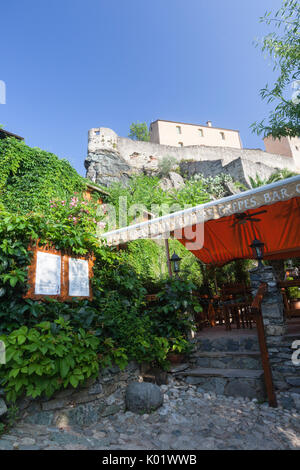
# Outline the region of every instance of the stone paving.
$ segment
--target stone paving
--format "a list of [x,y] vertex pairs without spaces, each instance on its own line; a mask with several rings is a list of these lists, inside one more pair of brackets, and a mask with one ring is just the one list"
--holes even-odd
[[[161,386],[164,396],[164,405],[150,414],[139,415],[127,411],[103,418],[89,427],[70,426],[66,422],[57,427],[19,422],[6,434],[0,437],[0,450],[83,450],[88,449],[101,450],[244,450],[265,449],[269,450],[300,449],[300,425],[299,412],[291,406],[284,410],[281,406],[277,409],[269,408],[266,403],[259,403],[255,400],[218,396],[213,393],[205,393],[195,387],[172,380],[168,385]],[[289,396],[282,394],[279,399],[289,405]]]

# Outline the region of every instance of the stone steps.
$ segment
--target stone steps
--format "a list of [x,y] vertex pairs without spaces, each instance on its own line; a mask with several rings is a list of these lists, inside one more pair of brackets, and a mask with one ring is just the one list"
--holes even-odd
[[256,370],[261,369],[261,359],[259,351],[224,351],[206,351],[202,352],[200,351],[191,355],[190,359],[190,363],[191,363],[198,367],[206,368],[237,369],[245,369]]
[[173,373],[176,378],[189,384],[196,385],[201,391],[210,392],[214,392],[219,395],[254,398],[265,399],[266,396],[262,370],[246,369],[208,368],[196,367]]
[[239,336],[231,337],[229,332],[228,338],[225,336],[208,338],[204,336],[199,336],[193,341],[195,345],[195,349],[198,351],[206,352],[234,352],[259,351],[259,347],[257,335],[251,335]]

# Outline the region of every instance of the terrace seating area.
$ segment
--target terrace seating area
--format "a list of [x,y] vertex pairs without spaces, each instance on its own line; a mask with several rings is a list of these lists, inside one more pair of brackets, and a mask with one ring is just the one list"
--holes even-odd
[[[216,295],[210,294],[206,294],[198,295],[197,292],[192,293],[198,298],[204,310],[196,316],[196,324],[199,332],[206,328],[222,327],[222,331],[227,331],[245,329],[252,329],[255,325],[255,320],[251,312],[251,307],[253,300],[250,286],[244,283],[237,283],[233,284],[224,284],[220,289],[220,293]],[[286,281],[281,281],[277,284],[281,291],[284,307],[284,314],[287,321],[289,322],[294,319],[300,318],[300,300],[291,297],[291,288],[295,287],[300,289],[300,278]]]

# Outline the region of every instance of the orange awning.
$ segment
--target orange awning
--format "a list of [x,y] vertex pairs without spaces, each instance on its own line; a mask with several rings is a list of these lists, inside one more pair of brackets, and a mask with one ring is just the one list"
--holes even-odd
[[[300,175],[280,181],[244,192],[239,194],[189,208],[144,222],[104,233],[100,237],[105,239],[108,244],[117,245],[134,240],[150,238],[156,239],[163,238],[169,238],[171,234],[188,248],[198,258],[207,264],[222,265],[237,259],[249,259],[253,257],[251,248],[249,246],[256,237],[265,244],[265,252],[264,259],[280,259],[300,257]],[[193,249],[192,239],[187,239],[196,228],[203,228],[204,234],[203,245],[199,244]]]
[[[217,219],[207,221],[204,225],[204,244],[202,249],[194,251],[190,250],[194,255],[206,264],[221,265],[237,259],[249,259],[253,258],[252,251],[249,246],[256,237],[265,244],[265,249],[264,259],[283,259],[296,257],[300,257],[300,198],[296,197],[289,200],[268,205],[246,211],[244,214],[251,216],[248,220],[239,222],[235,214]],[[256,215],[254,214],[264,210],[267,212]],[[185,245],[186,241],[184,238],[181,242]],[[253,222],[253,218],[261,219]],[[193,229],[195,232],[195,225]]]

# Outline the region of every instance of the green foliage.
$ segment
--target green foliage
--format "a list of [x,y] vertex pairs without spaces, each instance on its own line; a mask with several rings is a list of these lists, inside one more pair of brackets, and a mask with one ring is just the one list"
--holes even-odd
[[168,155],[166,155],[159,161],[158,166],[159,175],[162,177],[164,177],[168,176],[169,172],[173,169],[177,162],[176,158],[172,156]]
[[283,170],[278,170],[273,173],[270,177],[263,179],[257,174],[256,173],[256,178],[249,177],[252,189],[253,188],[254,188],[273,183],[282,179],[291,178],[289,177],[295,176],[298,174],[287,169],[281,169]]
[[169,200],[167,194],[159,186],[159,177],[151,177],[144,175],[138,175],[131,178],[127,187],[125,187],[120,183],[116,183],[111,186],[109,190],[110,192],[110,196],[107,201],[114,206],[117,214],[119,214],[121,198],[126,198],[126,203],[128,208],[132,208],[131,212],[128,216],[128,225],[137,217],[141,216],[144,210],[152,211],[153,205],[158,205],[167,204]]
[[187,207],[191,207],[209,202],[210,198],[211,199],[203,185],[201,181],[193,180],[188,180],[185,184],[181,189],[170,194],[170,198],[172,202],[178,204],[182,209]]
[[214,177],[205,177],[201,174],[195,175],[190,181],[192,185],[195,184],[199,187],[202,187],[203,191],[207,192],[211,196],[214,198],[219,199],[228,195],[228,188],[225,186],[229,183],[233,183],[233,178],[227,174],[222,173]]
[[128,263],[141,278],[143,282],[152,280],[157,282],[161,277],[167,275],[167,267],[165,246],[164,241],[160,242],[149,239],[132,241],[122,255],[124,262]]
[[188,352],[189,348],[188,335],[194,328],[192,318],[194,314],[202,311],[202,307],[191,293],[195,287],[193,283],[182,279],[170,278],[164,281],[161,285],[161,291],[157,294],[158,300],[154,304],[149,306],[146,313],[151,317],[153,335],[158,336],[162,336],[168,340],[170,351],[184,352]]
[[[300,299],[300,288],[296,286],[292,287],[290,287],[288,288],[289,298],[292,299]],[[287,281],[293,280],[293,277],[287,277]]]
[[106,268],[99,264],[95,266],[95,278],[94,283],[95,287],[93,304],[99,312],[97,320],[98,326],[95,326],[95,333],[101,337],[112,338],[118,346],[129,359],[135,359],[140,362],[145,361],[149,362],[154,361],[161,361],[167,353],[168,347],[163,339],[152,335],[151,326],[151,319],[143,314],[146,293],[141,280],[130,266],[125,263],[119,263],[115,260],[112,264],[108,264]]
[[130,129],[129,137],[135,140],[142,141],[150,141],[150,136],[147,125],[145,122],[141,123],[137,122],[131,124]]
[[31,211],[41,211],[44,213],[49,210],[49,200],[54,199],[65,200],[69,198],[76,192],[81,192],[85,189],[86,185],[85,179],[78,175],[67,160],[61,160],[55,155],[37,148],[32,148],[28,146],[22,141],[12,138],[0,139],[0,200],[6,208],[12,211],[20,211],[24,213]]
[[294,99],[290,98],[291,92],[291,83],[299,78],[300,74],[300,33],[299,29],[300,21],[300,5],[298,0],[284,0],[281,7],[275,14],[271,12],[267,12],[260,20],[268,25],[272,24],[276,28],[278,32],[272,32],[263,39],[262,46],[262,51],[267,52],[271,57],[274,62],[274,70],[279,72],[278,78],[270,88],[267,84],[260,92],[262,99],[270,103],[276,103],[275,108],[269,115],[268,122],[262,121],[251,125],[255,132],[264,136],[272,135],[273,138],[279,138],[285,136],[291,136],[295,137],[300,135],[300,91]]
[[20,396],[24,394],[32,397],[43,396],[50,397],[56,391],[63,387],[65,388],[70,385],[75,388],[86,379],[97,374],[99,367],[97,351],[99,340],[92,334],[81,329],[77,332],[66,322],[61,318],[53,323],[43,322],[29,329],[26,325],[1,338],[6,346],[6,365],[0,368],[0,376],[5,388],[7,400],[13,402]]

